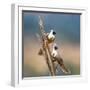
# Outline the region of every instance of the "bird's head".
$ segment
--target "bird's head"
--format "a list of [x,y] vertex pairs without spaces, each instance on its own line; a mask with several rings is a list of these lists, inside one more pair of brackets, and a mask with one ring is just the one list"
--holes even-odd
[[54,49],[57,50],[58,50],[58,45],[57,47],[56,42],[53,46]]
[[57,33],[52,29],[51,28],[51,33],[54,35]]
[[59,48],[56,46],[53,48],[56,50]]

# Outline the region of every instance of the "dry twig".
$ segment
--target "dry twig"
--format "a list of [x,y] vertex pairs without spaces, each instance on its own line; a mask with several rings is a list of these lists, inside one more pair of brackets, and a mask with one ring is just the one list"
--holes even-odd
[[45,55],[46,62],[48,66],[49,70],[51,74],[51,76],[55,76],[55,71],[54,64],[52,60],[51,53],[49,47],[49,46],[46,35],[44,28],[43,18],[40,16],[39,17],[39,22],[40,30],[42,38],[41,37],[42,43],[42,48]]

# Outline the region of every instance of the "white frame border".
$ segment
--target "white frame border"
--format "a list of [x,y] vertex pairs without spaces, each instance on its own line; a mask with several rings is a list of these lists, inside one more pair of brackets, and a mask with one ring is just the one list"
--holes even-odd
[[[53,7],[49,6],[47,7],[33,6],[22,4],[12,4],[11,10],[12,12],[11,19],[12,19],[11,23],[12,27],[11,25],[12,33],[11,38],[13,39],[11,40],[12,46],[12,50],[11,54],[12,52],[11,58],[12,56],[11,61],[12,59],[11,64],[11,85],[14,86],[22,86],[39,85],[48,85],[51,81],[53,85],[54,83],[55,85],[56,80],[58,83],[68,83],[77,82],[75,83],[79,82],[83,82],[87,81],[87,75],[86,64],[85,59],[86,59],[84,54],[86,53],[84,51],[85,47],[84,41],[85,39],[86,20],[86,9],[84,8],[79,8],[73,7],[75,8],[71,7],[72,8],[67,7],[63,6],[65,7]],[[50,77],[42,77],[42,79],[39,78],[41,77],[33,78],[35,77],[31,78],[27,78],[22,80],[22,10],[44,11],[60,12],[73,13],[81,13],[81,19],[80,23],[81,28],[80,29],[81,33],[80,42],[81,40],[80,51],[80,57],[82,58],[80,58],[82,62],[80,63],[82,63],[81,68],[81,75],[63,76],[57,76],[57,78],[53,77],[54,78]],[[48,80],[49,79],[51,80]],[[44,81],[41,81],[42,80]]]

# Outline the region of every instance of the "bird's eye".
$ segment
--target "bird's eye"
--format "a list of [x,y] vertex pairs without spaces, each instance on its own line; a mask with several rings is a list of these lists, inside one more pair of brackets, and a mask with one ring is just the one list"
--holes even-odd
[[57,34],[55,33],[57,32],[53,32],[53,35]]
[[57,46],[54,47],[56,51],[58,48]]

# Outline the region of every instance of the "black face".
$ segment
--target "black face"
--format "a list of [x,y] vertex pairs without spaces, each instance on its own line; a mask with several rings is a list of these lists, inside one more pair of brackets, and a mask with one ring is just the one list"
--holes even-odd
[[53,35],[57,34],[55,33],[57,32],[53,31]]
[[56,50],[59,48],[56,46],[53,48]]

